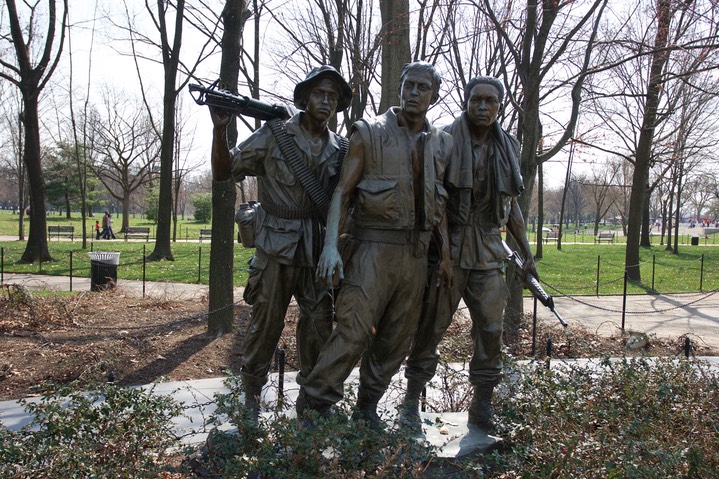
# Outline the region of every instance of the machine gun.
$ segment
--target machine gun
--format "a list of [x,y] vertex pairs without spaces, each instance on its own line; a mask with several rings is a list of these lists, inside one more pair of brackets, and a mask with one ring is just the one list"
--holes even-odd
[[209,87],[205,87],[198,84],[190,84],[188,87],[193,100],[199,105],[206,105],[231,111],[235,114],[248,116],[262,120],[268,120],[276,118],[287,119],[291,116],[289,111],[284,106],[271,104],[245,96],[231,93],[218,87],[219,80],[212,83]]
[[[542,287],[537,279],[530,273],[526,273],[525,278],[525,284],[535,298],[552,311],[562,325],[565,329],[568,325],[561,315],[556,310],[553,299]],[[522,269],[524,261],[517,251],[512,251],[504,240],[502,240],[503,246],[508,255],[508,259],[512,261],[516,266]]]

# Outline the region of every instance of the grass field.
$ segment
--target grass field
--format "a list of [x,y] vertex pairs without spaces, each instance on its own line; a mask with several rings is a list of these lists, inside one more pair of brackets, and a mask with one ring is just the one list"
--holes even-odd
[[[568,235],[560,252],[553,243],[543,245],[543,258],[537,262],[541,279],[550,294],[561,295],[594,294],[621,294],[624,288],[623,276],[625,250],[622,243],[595,245],[592,238],[585,237],[586,243],[573,242],[573,235]],[[683,244],[678,255],[668,253],[659,245],[640,249],[642,284],[628,284],[628,293],[644,293],[653,290],[662,293],[709,291],[719,289],[719,247],[712,247],[716,234],[702,239],[699,246]],[[25,243],[17,241],[1,242],[4,272],[14,272],[70,275],[72,255],[72,276],[90,276],[89,251],[116,251],[121,253],[117,278],[141,280],[143,276],[143,254],[149,254],[155,246],[152,239],[148,242],[113,240],[88,240],[88,249],[84,251],[78,238],[74,242],[52,239],[49,243],[51,253],[57,261],[43,264],[23,265],[15,264],[24,251]],[[176,261],[150,262],[146,264],[145,274],[147,281],[163,281],[207,284],[209,272],[210,242],[197,243],[199,230],[207,225],[184,221],[178,227],[178,231],[186,231],[171,247]],[[235,243],[234,286],[244,285],[247,278],[247,262],[254,252]],[[17,216],[7,211],[0,211],[0,235],[14,235],[17,229]],[[75,219],[70,222],[61,216],[48,217],[49,224],[74,224],[80,231],[80,219]],[[130,226],[155,226],[150,222],[132,217]],[[119,219],[115,222],[119,231]]]

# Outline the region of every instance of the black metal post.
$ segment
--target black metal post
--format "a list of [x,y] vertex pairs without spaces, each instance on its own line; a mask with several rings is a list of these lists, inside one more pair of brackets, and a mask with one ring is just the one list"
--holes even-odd
[[534,305],[533,311],[532,334],[532,343],[531,356],[534,357],[536,353],[537,326],[537,298],[533,296],[533,307]]
[[702,253],[701,257],[700,268],[700,272],[699,291],[703,293],[703,279],[704,259],[704,253]]
[[601,255],[598,255],[597,263],[596,282],[596,296],[599,296],[599,292],[600,274],[600,259]]
[[0,286],[4,285],[4,247],[0,247]]
[[202,250],[201,246],[199,247],[198,248],[198,274],[197,283],[199,284],[201,280],[201,262]]
[[285,352],[284,348],[280,348],[277,350],[278,360],[278,381],[277,404],[279,409],[282,409],[284,402],[284,381],[285,359]]
[[690,357],[691,351],[691,341],[689,337],[687,337],[689,336],[685,337],[684,348],[685,357],[688,359]]
[[146,279],[146,245],[143,244],[143,253],[142,274],[142,292],[143,298],[145,297]]
[[69,259],[70,265],[70,274],[69,278],[70,284],[69,288],[71,293],[73,290],[73,253],[71,250],[70,253]]
[[628,276],[626,268],[625,267],[624,278],[623,297],[622,314],[622,318],[621,327],[623,333],[625,329],[626,302],[627,298],[627,284]]
[[652,266],[652,291],[656,292],[655,285],[655,268],[656,256],[654,253],[653,257]]

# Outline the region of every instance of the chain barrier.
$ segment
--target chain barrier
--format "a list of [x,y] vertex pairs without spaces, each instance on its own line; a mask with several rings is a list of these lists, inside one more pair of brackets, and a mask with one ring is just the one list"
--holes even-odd
[[572,295],[564,293],[554,286],[542,281],[545,286],[555,292],[560,296],[565,297],[571,300],[589,307],[603,311],[614,313],[620,313],[636,315],[654,314],[665,313],[690,306],[708,298],[719,292],[719,289],[708,292],[704,296],[692,301],[661,310],[645,311],[627,311],[617,310],[595,305],[582,300]]

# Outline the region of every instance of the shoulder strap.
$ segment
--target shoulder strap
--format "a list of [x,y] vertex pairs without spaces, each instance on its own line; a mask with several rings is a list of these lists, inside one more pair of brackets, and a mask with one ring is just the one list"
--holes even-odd
[[[285,121],[280,119],[273,119],[266,122],[269,126],[274,136],[283,155],[287,160],[295,175],[302,186],[315,204],[323,214],[327,211],[330,200],[328,193],[322,188],[315,175],[312,174],[307,165],[300,157],[296,145],[286,130]],[[343,138],[340,144],[340,172],[341,170],[341,165],[347,150],[347,140]],[[330,192],[334,190],[339,178],[339,173],[336,179],[332,182]]]

